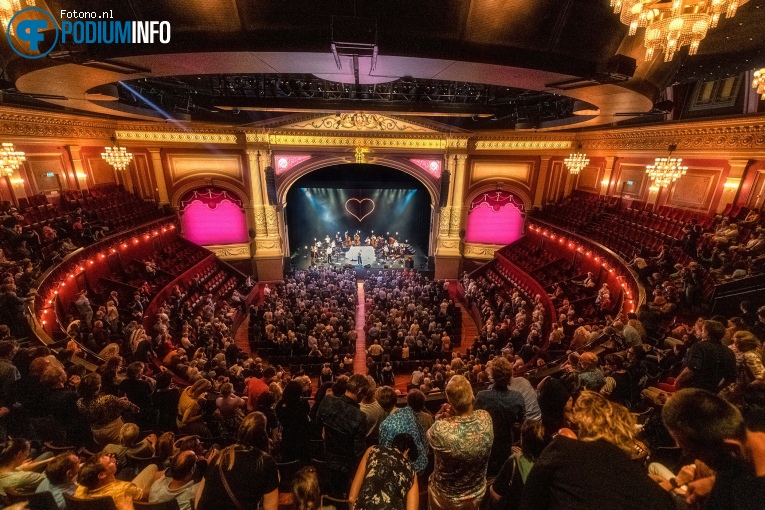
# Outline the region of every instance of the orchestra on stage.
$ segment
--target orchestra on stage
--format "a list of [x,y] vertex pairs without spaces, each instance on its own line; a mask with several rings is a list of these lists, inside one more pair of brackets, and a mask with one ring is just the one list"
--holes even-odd
[[[373,230],[368,236],[363,236],[361,231],[357,231],[352,235],[347,231],[342,235],[338,231],[333,238],[328,235],[323,239],[314,239],[314,243],[306,248],[309,250],[311,266],[337,263],[345,259],[345,253],[355,247],[370,246],[374,248],[375,258],[381,261],[387,261],[402,260],[411,255],[407,250],[409,246],[408,241],[400,242],[388,233],[384,236],[375,234]],[[357,256],[351,257],[357,264],[361,264],[361,251]]]

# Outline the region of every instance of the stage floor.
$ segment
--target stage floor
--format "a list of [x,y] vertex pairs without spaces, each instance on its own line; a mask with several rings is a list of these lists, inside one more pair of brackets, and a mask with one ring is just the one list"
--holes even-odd
[[[354,246],[341,255],[333,257],[333,264],[327,264],[326,260],[326,256],[320,260],[315,261],[314,267],[342,267],[349,263],[359,269],[369,264],[371,269],[382,269],[386,268],[395,269],[404,269],[404,264],[405,258],[394,259],[385,261],[375,258],[374,249],[372,246]],[[294,269],[300,270],[310,268],[310,256],[301,249],[297,256],[292,256],[292,262]],[[415,252],[412,257],[414,261],[414,269],[423,270],[428,269],[427,264],[428,256],[419,248],[413,245]],[[358,253],[360,249],[362,252],[362,264],[358,265]]]

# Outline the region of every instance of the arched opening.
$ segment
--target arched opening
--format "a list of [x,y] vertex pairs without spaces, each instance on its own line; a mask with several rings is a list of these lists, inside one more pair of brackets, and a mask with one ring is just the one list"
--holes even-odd
[[522,199],[509,191],[499,190],[491,190],[476,196],[471,202],[468,214],[465,241],[472,243],[503,245],[511,243],[523,235],[523,226],[524,222],[523,215],[524,207]]
[[[373,164],[339,164],[316,170],[299,178],[287,192],[285,210],[291,256],[296,267],[306,267],[310,262],[311,246],[320,243],[321,263],[327,263],[327,240],[336,242],[332,260],[334,264],[358,263],[358,252],[363,251],[363,264],[374,267],[397,263],[403,266],[408,256],[412,256],[415,267],[421,267],[427,259],[432,211],[430,193],[418,179],[400,170]],[[387,244],[391,244],[387,260],[384,249]],[[399,252],[393,253],[393,240]]]
[[240,198],[232,192],[221,188],[213,186],[193,189],[184,194],[179,203],[179,211],[184,235],[188,240],[201,245],[212,245],[244,243],[248,242],[248,231],[242,202]]

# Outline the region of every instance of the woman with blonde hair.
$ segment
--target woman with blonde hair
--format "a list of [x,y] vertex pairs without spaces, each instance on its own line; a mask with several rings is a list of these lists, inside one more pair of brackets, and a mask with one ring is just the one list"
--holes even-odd
[[733,334],[733,344],[738,352],[736,357],[738,368],[738,381],[742,384],[748,384],[756,380],[761,380],[765,379],[765,369],[760,350],[761,344],[758,338],[752,333],[748,331],[739,331]]
[[203,416],[203,410],[199,400],[204,398],[207,393],[212,387],[212,383],[206,379],[199,379],[191,386],[184,389],[179,399],[178,406],[177,424],[180,434],[189,435],[209,436],[210,432],[202,420]]
[[610,401],[598,393],[583,390],[574,406],[572,419],[578,430],[578,439],[567,429],[563,429],[545,449],[529,473],[524,489],[521,506],[521,510],[555,510],[559,509],[606,510],[674,510],[674,504],[670,496],[658,487],[632,459],[635,451],[635,420],[625,407]]
[[238,510],[254,510],[258,508],[265,510],[278,510],[278,487],[279,481],[276,463],[269,453],[268,438],[266,431],[266,418],[261,412],[252,412],[244,418],[237,433],[236,443],[223,449],[212,461],[206,472],[199,489],[195,509],[200,510],[213,510],[226,507]]

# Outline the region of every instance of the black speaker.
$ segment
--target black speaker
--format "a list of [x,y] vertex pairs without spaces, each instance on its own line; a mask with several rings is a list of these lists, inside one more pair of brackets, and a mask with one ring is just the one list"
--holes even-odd
[[383,267],[384,269],[388,269],[389,267],[386,263]]
[[447,204],[450,182],[450,172],[447,170],[443,170],[441,176],[441,181],[439,203],[439,207],[445,207]]
[[277,205],[277,199],[275,179],[275,170],[271,166],[267,166],[264,172],[267,196],[269,205]]
[[364,268],[367,269],[371,269],[371,264],[368,264],[364,265]]
[[616,54],[608,60],[606,64],[602,67],[603,72],[614,78],[622,80],[626,80],[634,76],[637,66],[636,59],[622,54]]

